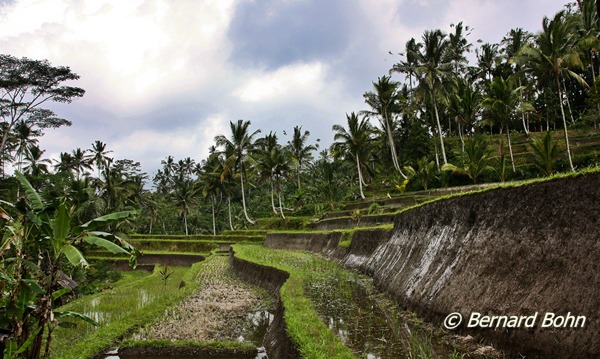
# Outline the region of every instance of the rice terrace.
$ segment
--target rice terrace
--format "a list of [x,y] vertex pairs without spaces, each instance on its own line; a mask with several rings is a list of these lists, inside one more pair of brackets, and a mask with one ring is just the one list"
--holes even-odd
[[[323,30],[320,11],[370,16],[389,12],[385,5],[299,2],[198,3],[196,16],[181,2],[144,1],[91,3],[68,1],[47,8],[49,20],[18,25],[19,11],[42,9],[50,2],[0,1],[0,42],[13,54],[0,54],[0,351],[5,359],[327,358],[416,359],[600,358],[600,79],[600,1],[579,0],[543,17],[536,31],[508,27],[499,43],[472,40],[476,28],[462,21],[445,28],[421,30],[393,52],[351,64],[353,74],[387,57],[386,72],[361,85],[357,110],[337,108],[354,100],[333,103],[312,120],[292,116],[293,120],[233,120],[225,110],[198,126],[200,135],[192,133],[185,119],[164,121],[193,111],[182,100],[152,119],[126,114],[114,150],[97,138],[88,149],[55,150],[86,137],[112,132],[96,116],[110,116],[97,102],[105,98],[93,83],[116,75],[102,71],[74,73],[102,59],[73,53],[73,65],[54,65],[59,51],[50,35],[31,52],[15,47],[13,40],[42,28],[56,35],[65,23],[87,29],[86,41],[67,36],[72,45],[96,51],[94,43],[112,31],[92,32],[93,20],[121,14],[115,33],[126,38],[136,32],[119,21],[145,26],[135,15],[156,25],[121,50],[132,54],[152,36],[154,44],[181,43],[198,30],[205,42],[184,49],[220,56],[211,46],[224,46],[237,72],[271,71],[269,77],[254,77],[241,89],[228,89],[232,76],[208,56],[202,58],[219,79],[209,81],[215,93],[227,92],[238,99],[240,117],[274,97],[277,118],[285,118],[288,104],[308,100],[303,106],[319,113],[319,106],[340,96],[330,89],[353,88],[350,79],[335,79],[333,65],[313,66],[309,56],[335,50],[344,37],[330,26]],[[198,96],[187,81],[213,78],[197,65],[199,74],[174,78],[193,95],[178,95],[165,76],[147,73],[135,91],[114,89],[132,103],[145,96],[157,102],[172,96]],[[121,81],[126,88],[145,58],[149,67],[159,52],[148,51],[121,61]],[[395,14],[407,27],[426,11],[453,10],[455,0],[443,6],[417,2],[396,6],[416,11],[414,20]],[[176,38],[149,31],[191,21],[200,15],[207,23]],[[295,67],[276,66],[271,61],[286,61],[287,55],[304,63]],[[139,160],[136,156],[157,159],[150,174]],[[334,86],[325,91],[318,75],[325,73]],[[205,111],[217,108],[208,90]],[[153,96],[147,89],[164,85],[162,96]],[[182,57],[168,71],[188,66]],[[301,41],[305,35],[316,42],[313,48]],[[302,49],[296,52],[282,44],[290,42]],[[196,159],[196,145],[208,150]],[[321,117],[336,114],[331,124]],[[357,44],[365,39],[353,32]]]

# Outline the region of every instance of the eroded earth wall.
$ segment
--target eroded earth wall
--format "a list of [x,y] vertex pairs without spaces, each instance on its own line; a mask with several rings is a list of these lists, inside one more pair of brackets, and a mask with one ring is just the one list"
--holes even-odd
[[[600,241],[600,173],[512,188],[505,188],[434,202],[400,214],[396,217],[394,230],[388,238],[379,240],[378,246],[368,253],[353,253],[352,246],[342,263],[372,275],[377,286],[390,294],[403,305],[440,324],[449,313],[458,312],[465,319],[456,332],[468,332],[495,344],[513,355],[518,353],[535,358],[600,357]],[[473,312],[491,316],[537,316],[535,326],[529,329],[522,321],[519,328],[501,327],[468,329],[466,325]],[[542,321],[547,312],[558,316],[586,316],[585,324],[578,322],[578,328],[542,328]]]

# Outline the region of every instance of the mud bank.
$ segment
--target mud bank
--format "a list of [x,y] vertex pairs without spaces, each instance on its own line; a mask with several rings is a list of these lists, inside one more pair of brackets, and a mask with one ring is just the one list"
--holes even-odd
[[316,233],[287,233],[275,232],[266,234],[264,246],[268,248],[279,249],[306,250],[318,253],[322,253],[328,256],[333,256],[338,247],[339,242],[342,236],[342,232]]
[[[600,358],[600,264],[600,174],[596,173],[513,188],[505,188],[434,202],[397,215],[392,234],[363,240],[362,246],[353,241],[342,261],[344,265],[371,275],[380,290],[387,292],[401,304],[440,326],[447,314],[459,312],[465,321],[454,331],[473,335],[504,350],[512,356],[524,355],[528,358]],[[533,326],[528,328],[524,322],[514,329],[501,326],[467,328],[467,323],[473,312],[491,316],[537,316]],[[559,316],[585,316],[585,323],[578,322],[577,328],[541,327],[546,312]]]
[[300,358],[299,352],[288,335],[284,318],[284,308],[281,300],[279,296],[279,291],[281,287],[289,277],[289,273],[273,268],[264,266],[246,261],[235,257],[233,250],[230,250],[230,258],[233,269],[235,273],[248,282],[262,287],[267,290],[277,298],[277,308],[272,322],[268,329],[263,342],[266,351],[269,358],[286,358],[293,359]]

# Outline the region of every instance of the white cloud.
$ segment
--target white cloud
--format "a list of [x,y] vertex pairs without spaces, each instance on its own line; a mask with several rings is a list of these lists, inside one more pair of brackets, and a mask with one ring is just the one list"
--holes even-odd
[[250,74],[244,84],[239,88],[234,91],[234,96],[245,102],[260,102],[277,100],[285,97],[312,94],[319,92],[323,86],[323,78],[325,74],[324,64],[316,62],[309,64],[297,64],[283,67],[273,72],[263,72],[255,74]]

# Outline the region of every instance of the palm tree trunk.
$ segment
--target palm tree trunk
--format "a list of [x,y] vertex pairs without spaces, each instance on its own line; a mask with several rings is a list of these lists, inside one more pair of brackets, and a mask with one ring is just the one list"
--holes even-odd
[[271,178],[270,177],[271,195],[271,201],[272,209],[275,215],[277,215],[278,214],[275,206],[274,197],[274,192],[273,179]]
[[282,219],[286,220],[284,215],[282,202],[281,193],[281,189],[279,188],[278,192],[277,190],[278,195],[279,205],[280,212]]
[[442,154],[442,156],[444,164],[447,164],[447,159],[444,144],[441,125],[438,112],[437,105],[433,91],[431,91],[431,97],[434,107],[437,125],[441,148]]
[[563,77],[562,81],[564,92],[565,97],[567,102],[567,106],[568,108],[571,121],[571,123],[575,124],[572,111],[568,94],[565,82]]
[[152,233],[153,219],[151,215],[150,219],[149,232],[149,234],[153,234]]
[[[525,117],[525,113],[523,112],[521,113],[522,117],[522,121],[523,127],[527,137],[529,137],[529,131],[528,127],[526,123]],[[523,88],[520,92],[521,96],[521,102],[524,102]],[[521,80],[519,77],[519,87],[522,87]]]
[[513,153],[512,149],[510,133],[510,130],[507,125],[507,137],[511,162],[513,173],[517,172],[516,171],[515,166]]
[[247,221],[251,224],[255,224],[255,222],[248,216],[245,199],[244,183],[243,176],[243,168],[240,168],[240,173],[241,189],[242,195],[243,211]]
[[213,234],[214,235],[216,236],[216,228],[215,209],[215,200],[214,195],[215,194],[211,195],[211,204],[212,216]]
[[229,196],[227,196],[228,202],[228,208],[229,222],[230,230],[234,230],[232,222],[231,207],[231,197]]
[[384,120],[386,124],[386,131],[388,136],[388,140],[392,157],[393,164],[395,168],[400,174],[405,180],[407,178],[401,170],[397,157],[396,149],[395,145],[391,128],[391,124],[389,120],[388,115],[386,110],[384,110]]
[[362,177],[362,173],[360,167],[360,163],[359,158],[357,153],[356,155],[355,153],[357,166],[359,183],[360,195],[361,197],[364,201],[365,197],[363,191],[362,184],[363,180]]
[[462,152],[464,153],[465,151],[465,145],[463,133],[460,123],[458,125],[458,132],[461,143]]
[[564,135],[566,147],[570,169],[573,173],[575,171],[574,168],[572,161],[571,153],[569,143],[567,125],[566,118],[564,110],[563,101],[563,97],[559,79],[560,78],[556,77],[556,82],[558,86],[559,101],[560,105],[563,122],[564,130]]
[[187,216],[185,211],[184,210],[183,215],[185,231],[185,234],[187,237],[188,233]]

